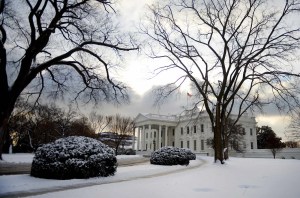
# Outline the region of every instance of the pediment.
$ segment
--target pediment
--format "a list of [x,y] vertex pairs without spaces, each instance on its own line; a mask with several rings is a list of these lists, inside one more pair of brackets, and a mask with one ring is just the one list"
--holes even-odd
[[144,122],[149,120],[149,118],[144,115],[140,113],[139,113],[135,119],[134,120],[135,123],[139,123]]

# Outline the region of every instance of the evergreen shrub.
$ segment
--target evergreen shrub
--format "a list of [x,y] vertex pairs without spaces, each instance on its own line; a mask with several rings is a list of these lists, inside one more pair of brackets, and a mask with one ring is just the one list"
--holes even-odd
[[164,165],[187,165],[189,164],[189,160],[195,160],[196,158],[196,156],[191,150],[187,149],[174,147],[168,146],[167,147],[163,147],[155,151],[151,154],[150,161],[151,164]]
[[91,138],[79,136],[69,136],[71,137],[62,138],[48,144],[43,145],[36,150],[31,169],[31,176],[42,178],[55,179],[87,178],[100,176],[104,177],[114,175],[117,168],[117,160],[114,151],[106,145],[99,141]]

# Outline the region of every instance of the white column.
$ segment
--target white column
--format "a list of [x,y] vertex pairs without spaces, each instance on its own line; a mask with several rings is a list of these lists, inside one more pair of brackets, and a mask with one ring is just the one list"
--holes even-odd
[[166,126],[165,131],[165,146],[169,145],[168,144],[168,126]]
[[143,126],[143,128],[141,138],[141,150],[144,150],[145,148],[145,135],[146,131],[145,130],[145,126]]
[[159,125],[158,136],[158,144],[157,148],[161,148],[161,134],[162,132],[161,127],[162,129],[161,125]]
[[132,149],[135,150],[135,137],[136,127],[134,127],[132,138]]
[[140,126],[138,129],[137,142],[137,150],[141,149],[140,148]]
[[[151,133],[151,125],[149,123],[148,128],[148,133],[149,137],[148,135],[149,140],[151,141],[150,135]],[[150,149],[150,145],[147,146],[149,146],[149,150]],[[150,141],[150,144],[152,143]]]

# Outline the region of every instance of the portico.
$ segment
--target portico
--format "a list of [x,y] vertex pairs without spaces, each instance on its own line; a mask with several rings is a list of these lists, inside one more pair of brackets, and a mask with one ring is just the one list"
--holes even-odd
[[[175,128],[178,123],[175,116],[166,116],[151,114],[139,114],[134,121],[135,123],[135,136],[137,137],[136,141],[137,145],[137,150],[142,151],[152,151],[160,148],[164,146],[175,146]],[[132,146],[135,147],[135,145]]]

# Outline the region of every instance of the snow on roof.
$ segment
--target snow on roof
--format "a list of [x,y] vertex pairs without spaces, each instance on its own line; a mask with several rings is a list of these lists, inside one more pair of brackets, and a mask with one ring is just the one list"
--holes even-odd
[[164,115],[154,114],[148,113],[146,114],[141,114],[144,116],[149,119],[159,120],[170,121],[178,121],[178,116],[174,115]]

